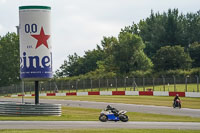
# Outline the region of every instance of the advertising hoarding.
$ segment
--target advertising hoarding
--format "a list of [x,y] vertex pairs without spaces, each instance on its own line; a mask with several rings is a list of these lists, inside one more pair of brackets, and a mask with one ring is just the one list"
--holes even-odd
[[50,19],[51,11],[51,7],[47,6],[20,6],[19,9],[19,25],[20,47],[20,78],[24,80],[43,80],[52,78],[52,55],[51,36]]

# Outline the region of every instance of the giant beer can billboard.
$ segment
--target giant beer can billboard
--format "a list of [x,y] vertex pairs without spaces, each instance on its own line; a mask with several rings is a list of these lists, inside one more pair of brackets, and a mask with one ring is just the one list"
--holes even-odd
[[19,25],[20,47],[20,78],[26,80],[42,80],[52,78],[52,53],[51,48],[52,50],[51,41],[51,36],[50,21],[51,7],[47,6],[20,6],[19,9]]

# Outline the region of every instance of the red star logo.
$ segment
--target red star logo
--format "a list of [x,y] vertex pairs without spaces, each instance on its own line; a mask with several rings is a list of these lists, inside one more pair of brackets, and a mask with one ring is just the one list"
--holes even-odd
[[38,40],[37,43],[36,48],[37,48],[43,44],[44,45],[48,48],[47,40],[49,39],[50,35],[45,35],[43,28],[42,26],[41,29],[41,30],[39,35],[30,35],[33,37]]

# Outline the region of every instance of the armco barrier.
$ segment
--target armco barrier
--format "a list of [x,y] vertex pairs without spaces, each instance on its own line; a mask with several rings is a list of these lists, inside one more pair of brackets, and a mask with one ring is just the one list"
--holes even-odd
[[[176,92],[160,91],[102,91],[98,92],[100,91],[96,91],[94,92],[78,92],[62,93],[43,93],[39,95],[42,96],[79,96],[96,95],[108,95],[106,96],[111,95],[134,95],[138,96],[142,95],[153,96],[176,96],[174,95],[179,94],[179,96],[184,97],[200,97],[200,92]],[[9,97],[14,97],[23,96],[21,95],[12,95],[10,96]],[[34,94],[30,95],[29,93],[28,95],[26,94],[25,96],[34,96]],[[9,96],[5,96],[7,97]]]
[[37,115],[48,115],[61,116],[61,104],[45,104],[47,103],[35,104],[25,103],[25,104],[10,102],[0,102],[0,115],[30,115],[28,116]]

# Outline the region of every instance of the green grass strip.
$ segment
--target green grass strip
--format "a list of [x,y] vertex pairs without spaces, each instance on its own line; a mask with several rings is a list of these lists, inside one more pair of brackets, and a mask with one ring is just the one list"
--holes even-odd
[[[164,96],[48,96],[44,97],[39,97],[42,99],[56,99],[69,100],[73,100],[90,101],[103,102],[118,103],[135,104],[150,105],[165,106],[172,107],[172,102],[174,97]],[[187,108],[200,109],[200,98],[199,98],[181,97],[180,98],[182,102],[182,108]]]
[[[2,121],[6,120],[23,121],[98,121],[98,118],[101,111],[100,109],[83,108],[75,107],[62,107],[62,116],[58,117],[60,116],[0,116],[0,120]],[[200,122],[200,118],[191,117],[185,116],[178,116],[166,115],[156,114],[142,113],[132,112],[128,112],[127,115],[129,116],[129,120],[132,121],[145,121],[164,122]]]

